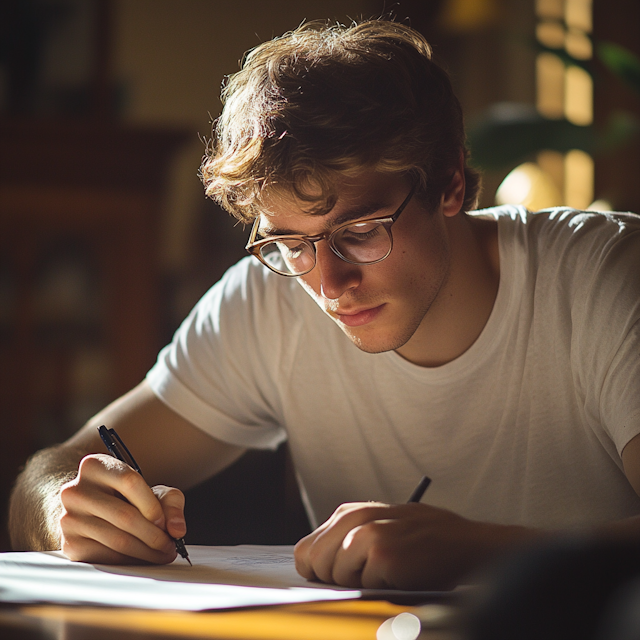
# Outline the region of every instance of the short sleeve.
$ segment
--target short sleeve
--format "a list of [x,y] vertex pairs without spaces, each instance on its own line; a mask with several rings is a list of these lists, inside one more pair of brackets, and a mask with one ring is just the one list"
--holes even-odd
[[640,319],[631,329],[623,341],[613,359],[606,376],[601,397],[601,412],[604,422],[607,426],[619,454],[629,441],[640,433]]
[[619,455],[631,438],[640,433],[640,217],[630,214],[608,214],[586,220],[585,227],[598,224],[606,227],[605,240],[582,245],[581,260],[576,263],[581,284],[576,291],[572,320],[575,324],[574,352],[580,364],[580,385],[585,391],[590,411],[613,442]]
[[281,362],[283,333],[291,333],[295,328],[282,326],[282,320],[291,315],[281,312],[287,301],[287,297],[277,290],[279,284],[254,258],[246,258],[229,270],[221,280],[207,292],[178,329],[171,343],[162,350],[155,365],[145,377],[153,392],[169,407],[191,423],[216,438],[240,446],[258,448],[275,448],[287,437],[282,425],[279,395],[275,382]]

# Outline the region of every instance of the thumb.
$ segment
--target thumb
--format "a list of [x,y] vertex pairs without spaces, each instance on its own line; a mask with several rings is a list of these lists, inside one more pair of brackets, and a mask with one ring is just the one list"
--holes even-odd
[[181,538],[185,536],[187,530],[184,514],[185,497],[181,491],[175,488],[162,485],[157,485],[152,488],[162,507],[165,523],[164,528],[171,537],[176,538]]

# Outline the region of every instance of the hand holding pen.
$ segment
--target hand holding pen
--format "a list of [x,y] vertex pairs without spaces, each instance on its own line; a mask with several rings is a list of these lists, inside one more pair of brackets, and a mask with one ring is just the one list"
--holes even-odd
[[[108,429],[103,425],[98,428],[99,434],[110,454],[119,460],[127,464],[143,477],[141,469],[124,443],[114,429]],[[185,543],[183,538],[174,538],[176,550],[178,554],[192,565],[186,549]]]
[[305,578],[355,588],[403,588],[414,581],[415,555],[429,544],[421,538],[425,514],[428,519],[431,508],[426,505],[417,505],[432,481],[424,475],[410,495],[407,504],[387,504],[379,502],[354,502],[341,504],[329,518],[314,531],[298,542],[294,551],[297,571]]

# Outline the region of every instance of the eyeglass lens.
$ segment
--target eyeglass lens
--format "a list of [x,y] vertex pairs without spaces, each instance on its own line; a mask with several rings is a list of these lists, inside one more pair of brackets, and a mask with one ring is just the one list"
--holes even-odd
[[[387,229],[383,224],[376,222],[362,222],[346,226],[330,237],[330,243],[332,247],[340,256],[353,263],[366,264],[379,261],[387,256],[391,248],[391,240]],[[302,274],[311,270],[315,265],[315,250],[310,242],[293,239],[282,239],[261,246],[261,254],[264,260],[274,269],[282,273],[293,274]]]

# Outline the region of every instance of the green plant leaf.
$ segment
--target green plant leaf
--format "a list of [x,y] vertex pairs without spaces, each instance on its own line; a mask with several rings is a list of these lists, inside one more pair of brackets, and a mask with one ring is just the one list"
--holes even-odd
[[609,70],[625,82],[629,86],[640,94],[640,58],[626,48],[611,42],[603,41],[597,44],[596,50],[598,57]]
[[640,132],[640,118],[634,114],[623,110],[615,110],[610,115],[607,121],[606,127],[597,137],[596,153],[611,151],[629,144]]
[[540,150],[547,149],[566,152],[572,149],[581,149],[592,154],[598,145],[593,128],[574,125],[566,120],[552,120],[541,117],[532,106],[510,103],[500,103],[493,106],[479,119],[468,128],[468,139],[473,164],[484,169],[501,169],[516,165]]
[[553,120],[542,117],[533,106],[515,103],[499,103],[494,105],[470,126],[468,132],[468,140],[473,164],[483,169],[498,170],[513,167],[542,150],[553,150],[564,153],[574,149],[580,149],[593,155],[614,150],[630,143],[640,132],[640,119],[633,114],[625,111],[615,111],[611,115],[604,130],[597,130],[592,126],[578,126],[564,119]]

